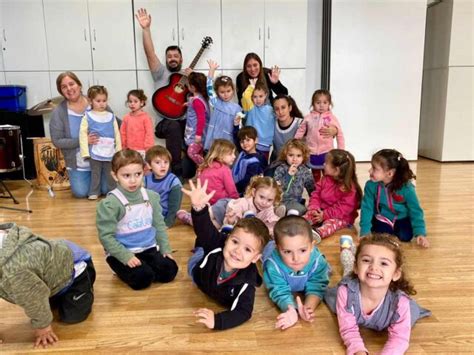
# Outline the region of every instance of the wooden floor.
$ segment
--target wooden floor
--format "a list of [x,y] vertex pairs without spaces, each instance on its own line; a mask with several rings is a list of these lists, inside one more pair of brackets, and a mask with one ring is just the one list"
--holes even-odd
[[[95,225],[95,202],[73,199],[68,191],[57,192],[55,198],[50,198],[45,191],[35,190],[26,198],[30,190],[24,181],[7,181],[8,186],[22,204],[14,206],[11,200],[0,200],[0,206],[21,207],[29,206],[34,212],[30,214],[0,209],[0,222],[12,221],[32,228],[34,232],[50,238],[67,238],[87,248],[92,253],[97,272],[94,309],[87,321],[77,325],[65,325],[54,321],[53,326],[60,339],[58,344],[45,350],[68,353],[101,352],[105,353],[144,352],[219,352],[329,353],[344,354],[344,348],[339,336],[336,319],[323,304],[317,310],[317,320],[312,324],[299,323],[285,332],[273,329],[278,309],[270,302],[263,287],[258,290],[253,317],[249,322],[235,329],[220,332],[208,330],[195,322],[192,312],[197,307],[221,308],[194,287],[186,274],[186,264],[193,242],[192,228],[179,224],[168,231],[180,270],[175,281],[165,285],[157,284],[144,291],[132,291],[116,278],[105,263],[103,251],[98,241]],[[425,212],[431,248],[423,251],[414,244],[404,245],[407,259],[407,270],[418,292],[416,298],[421,305],[432,310],[434,316],[420,321],[413,329],[409,353],[474,353],[474,256],[473,249],[474,189],[474,164],[456,163],[443,164],[423,159],[417,163],[417,191]],[[0,347],[0,353],[28,352],[32,349],[33,335],[27,318],[19,307],[0,300],[0,336],[5,341]],[[320,243],[320,248],[334,269],[331,286],[340,279],[340,268],[338,262],[338,237],[332,237]],[[367,347],[372,352],[380,351],[386,338],[385,334],[362,331]],[[358,172],[362,187],[367,178],[368,164],[358,164]]]

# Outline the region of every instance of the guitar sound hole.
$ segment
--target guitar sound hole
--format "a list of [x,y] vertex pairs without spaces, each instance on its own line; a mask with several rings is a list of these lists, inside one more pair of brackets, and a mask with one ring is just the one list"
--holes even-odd
[[184,91],[184,87],[180,84],[176,84],[178,85],[175,85],[174,90],[175,92],[180,94]]

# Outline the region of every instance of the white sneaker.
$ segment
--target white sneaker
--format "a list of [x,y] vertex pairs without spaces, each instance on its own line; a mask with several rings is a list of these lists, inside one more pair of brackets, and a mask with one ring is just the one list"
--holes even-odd
[[292,215],[297,216],[301,215],[300,214],[298,210],[294,209],[289,209],[286,214],[288,216]]
[[317,231],[313,229],[312,228],[312,233],[313,239],[317,245],[318,244],[321,242],[321,237]]
[[89,195],[88,198],[88,200],[97,200],[98,199],[98,195]]

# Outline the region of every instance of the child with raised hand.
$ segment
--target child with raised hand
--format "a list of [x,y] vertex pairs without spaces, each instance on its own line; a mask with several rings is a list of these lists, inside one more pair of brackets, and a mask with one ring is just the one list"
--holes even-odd
[[[205,158],[204,163],[199,166],[197,175],[203,182],[207,181],[208,192],[215,191],[209,202],[212,205],[221,199],[231,199],[239,197],[232,175],[231,167],[236,157],[235,154],[236,146],[231,142],[224,139],[216,139],[213,143]],[[191,213],[180,209],[177,213],[177,218],[184,224],[192,225]]]
[[235,88],[232,79],[229,77],[224,75],[220,76],[213,82],[215,72],[219,66],[214,60],[208,60],[209,70],[207,81],[207,90],[210,104],[213,109],[210,116],[204,143],[204,150],[208,151],[215,139],[225,139],[233,143],[233,136],[234,120],[237,114],[241,112],[242,108],[236,103],[232,101],[235,94]]
[[279,158],[280,163],[277,167],[274,174],[274,178],[280,185],[283,191],[282,203],[288,213],[295,215],[303,215],[306,211],[305,202],[302,196],[305,188],[309,196],[314,191],[315,187],[313,177],[310,170],[306,165],[309,158],[309,151],[307,146],[303,141],[295,139],[290,139],[283,147],[280,153]]
[[241,152],[239,154],[233,166],[232,171],[234,181],[238,192],[242,196],[246,189],[252,177],[258,175],[262,175],[267,165],[264,157],[256,151],[256,146],[258,141],[256,128],[250,126],[246,126],[239,130],[237,134],[237,137],[240,143]]
[[335,115],[330,111],[333,105],[331,95],[328,90],[316,90],[313,94],[311,99],[312,105],[312,110],[309,114],[305,116],[294,137],[300,139],[305,137],[307,143],[310,151],[310,167],[312,168],[315,184],[320,180],[326,155],[333,147],[333,137],[326,133],[331,126],[335,126],[337,130],[336,140],[338,149],[345,149],[344,136],[339,122]]
[[128,92],[127,97],[127,104],[131,112],[124,116],[120,128],[122,147],[124,149],[132,149],[137,151],[144,157],[146,151],[154,145],[154,133],[152,119],[150,116],[143,108],[146,104],[147,97],[142,89],[135,89]]
[[52,327],[53,316],[51,308],[58,308],[59,318],[62,322],[72,324],[84,321],[91,312],[94,299],[93,286],[96,275],[90,254],[79,246],[67,240],[48,240],[39,235],[33,233],[29,228],[11,223],[0,224],[0,297],[13,304],[20,305],[30,319],[35,335],[34,347],[46,347],[55,343],[59,340]]
[[412,284],[407,280],[403,265],[404,260],[401,248],[396,238],[387,234],[380,234],[376,233],[361,240],[351,267],[353,271],[351,275],[342,279],[337,287],[329,289],[325,295],[324,300],[332,311],[337,314],[340,335],[347,349],[348,354],[369,354],[359,331],[360,326],[378,331],[388,329],[388,339],[383,348],[381,354],[403,354],[408,350],[411,330],[417,320],[430,315],[430,311],[422,308],[408,296],[416,294]]
[[208,187],[206,181],[202,186],[199,178],[196,186],[190,181],[190,190],[183,189],[184,193],[190,197],[192,208],[192,215],[194,230],[196,234],[196,245],[200,245],[188,262],[188,273],[200,290],[228,309],[218,313],[206,308],[200,308],[194,312],[197,322],[204,324],[207,328],[222,330],[235,327],[249,320],[252,315],[255,296],[255,288],[261,285],[262,281],[255,263],[261,258],[263,248],[269,238],[268,230],[264,224],[256,218],[248,218],[240,220],[228,236],[218,232],[210,219],[208,203],[215,192],[207,193]]
[[160,203],[164,220],[167,227],[170,228],[175,222],[177,212],[181,205],[183,195],[181,190],[182,186],[181,182],[177,176],[170,171],[170,166],[172,157],[170,153],[166,148],[159,145],[156,145],[149,149],[146,153],[145,159],[152,172],[144,177],[144,187],[160,194]]
[[142,187],[143,173],[145,163],[142,157],[136,150],[123,150],[116,153],[112,160],[112,175],[118,184],[117,188],[110,192],[106,198],[100,202],[97,208],[96,223],[100,241],[106,252],[106,261],[119,278],[134,290],[146,289],[153,282],[167,283],[174,279],[178,271],[178,267],[172,256],[161,208],[159,195],[155,192]]
[[337,231],[352,225],[357,217],[357,211],[359,207],[362,196],[362,192],[357,179],[355,162],[354,158],[350,152],[339,149],[333,149],[326,154],[324,166],[324,174],[322,178],[316,185],[315,191],[311,194],[307,213],[303,216],[313,227],[314,230],[320,238],[327,238]]
[[187,85],[191,94],[188,99],[187,104],[186,121],[186,125],[184,133],[184,140],[187,147],[187,155],[197,166],[204,162],[203,153],[204,134],[206,130],[206,126],[209,120],[209,110],[208,102],[209,98],[207,93],[206,84],[206,78],[204,74],[196,72],[191,72],[188,77],[188,83]]
[[253,126],[257,130],[258,136],[257,151],[263,155],[266,159],[268,161],[270,149],[272,145],[275,126],[275,117],[272,106],[270,105],[268,100],[269,90],[265,83],[259,82],[253,83],[252,80],[244,93],[242,99],[243,105],[248,102],[248,110],[246,113],[246,126]]
[[361,237],[373,232],[395,234],[402,242],[409,242],[415,237],[418,245],[425,248],[429,248],[429,242],[426,236],[426,230],[423,211],[419,203],[414,186],[410,180],[417,178],[410,168],[407,160],[397,151],[393,149],[383,149],[374,154],[371,161],[370,179],[365,185],[361,208],[360,233]]
[[[81,154],[82,158],[89,158],[90,161],[91,175],[90,187],[88,195],[88,200],[97,200],[100,190],[101,179],[107,179],[107,186],[109,191],[115,187],[115,183],[110,174],[112,157],[114,153],[122,149],[120,133],[118,125],[114,114],[107,110],[108,90],[103,86],[96,85],[89,88],[87,94],[91,104],[91,110],[86,111],[81,122],[79,138]],[[89,134],[95,134],[98,138],[97,144],[89,144],[88,139]]]
[[273,178],[261,176],[253,176],[247,188],[244,197],[237,199],[224,199],[220,200],[211,207],[211,212],[213,221],[217,228],[223,227],[223,230],[230,230],[234,224],[244,217],[250,216],[254,216],[261,220],[267,227],[272,235],[274,226],[279,219],[275,212],[275,207],[280,203],[282,192],[280,186]]
[[[314,245],[311,227],[301,216],[286,216],[277,222],[274,229],[274,241],[269,242],[264,251],[263,256],[264,282],[269,294],[270,299],[277,305],[282,312],[277,318],[275,328],[283,330],[292,326],[297,322],[299,317],[308,322],[313,322],[315,317],[315,310],[323,298],[329,281],[328,273],[329,267],[324,257]],[[301,300],[300,296],[294,297],[296,291],[304,294],[304,304]]]

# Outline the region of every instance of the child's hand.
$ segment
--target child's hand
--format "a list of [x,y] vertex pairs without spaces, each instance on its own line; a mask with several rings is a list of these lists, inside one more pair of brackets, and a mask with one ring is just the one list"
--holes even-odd
[[88,136],[88,144],[90,145],[94,145],[98,143],[99,141],[99,137],[94,133],[89,133]]
[[196,134],[195,138],[195,142],[196,144],[200,144],[202,142],[202,138],[201,136],[197,136]]
[[55,333],[54,333],[52,328],[51,325],[47,326],[47,327],[35,330],[35,336],[36,338],[34,347],[37,348],[37,347],[41,347],[45,348],[49,345],[52,345],[58,341],[59,339]]
[[206,191],[207,189],[208,182],[209,181],[205,180],[204,185],[201,186],[201,181],[198,177],[197,181],[197,185],[195,186],[192,180],[189,180],[190,190],[185,189],[184,187],[181,189],[183,193],[190,197],[191,202],[192,206],[198,209],[203,207],[204,205],[208,203],[210,199],[215,195],[215,191],[211,191],[208,195]]
[[130,268],[134,268],[141,265],[141,261],[135,256],[133,256],[127,263],[127,264]]
[[279,329],[284,330],[294,325],[298,320],[298,314],[294,307],[290,305],[287,311],[283,313],[282,313],[277,317],[277,321],[275,325],[275,328]]
[[250,81],[249,82],[250,86],[255,87],[256,84],[258,80],[258,78],[252,78],[248,80]]
[[163,255],[163,256],[172,260],[174,260],[174,259],[171,253],[166,253],[164,254]]
[[323,211],[319,209],[313,211],[313,220],[316,222],[314,223],[319,223],[323,221]]
[[309,307],[305,306],[302,302],[300,297],[298,295],[296,298],[299,316],[304,320],[308,322],[313,322],[315,317],[314,312],[314,310]]
[[208,65],[210,70],[213,70],[214,71],[218,69],[219,68],[219,64],[215,61],[211,59],[210,59],[208,60],[207,61]]
[[226,224],[235,224],[237,221],[237,212],[230,208],[228,208],[225,214]]
[[293,164],[294,165],[291,165],[288,171],[288,173],[290,176],[294,176],[296,173],[298,169],[298,166],[297,166]]
[[332,138],[336,136],[338,132],[338,131],[337,127],[333,126],[325,126],[321,128],[320,128],[319,132],[322,137],[325,138]]
[[426,236],[425,236],[420,235],[416,237],[417,246],[418,245],[424,248],[429,248],[430,244],[428,238],[427,240]]
[[147,13],[146,9],[140,8],[135,16],[137,20],[142,28],[142,29],[149,28],[151,24],[151,15],[147,14]]
[[203,324],[210,329],[214,329],[215,323],[214,317],[214,313],[212,310],[205,308],[200,308],[194,312],[195,317],[198,318],[197,323],[201,323]]
[[274,84],[278,83],[279,81],[279,76],[281,71],[279,67],[275,65],[275,66],[272,67],[270,72],[268,74],[270,81]]

